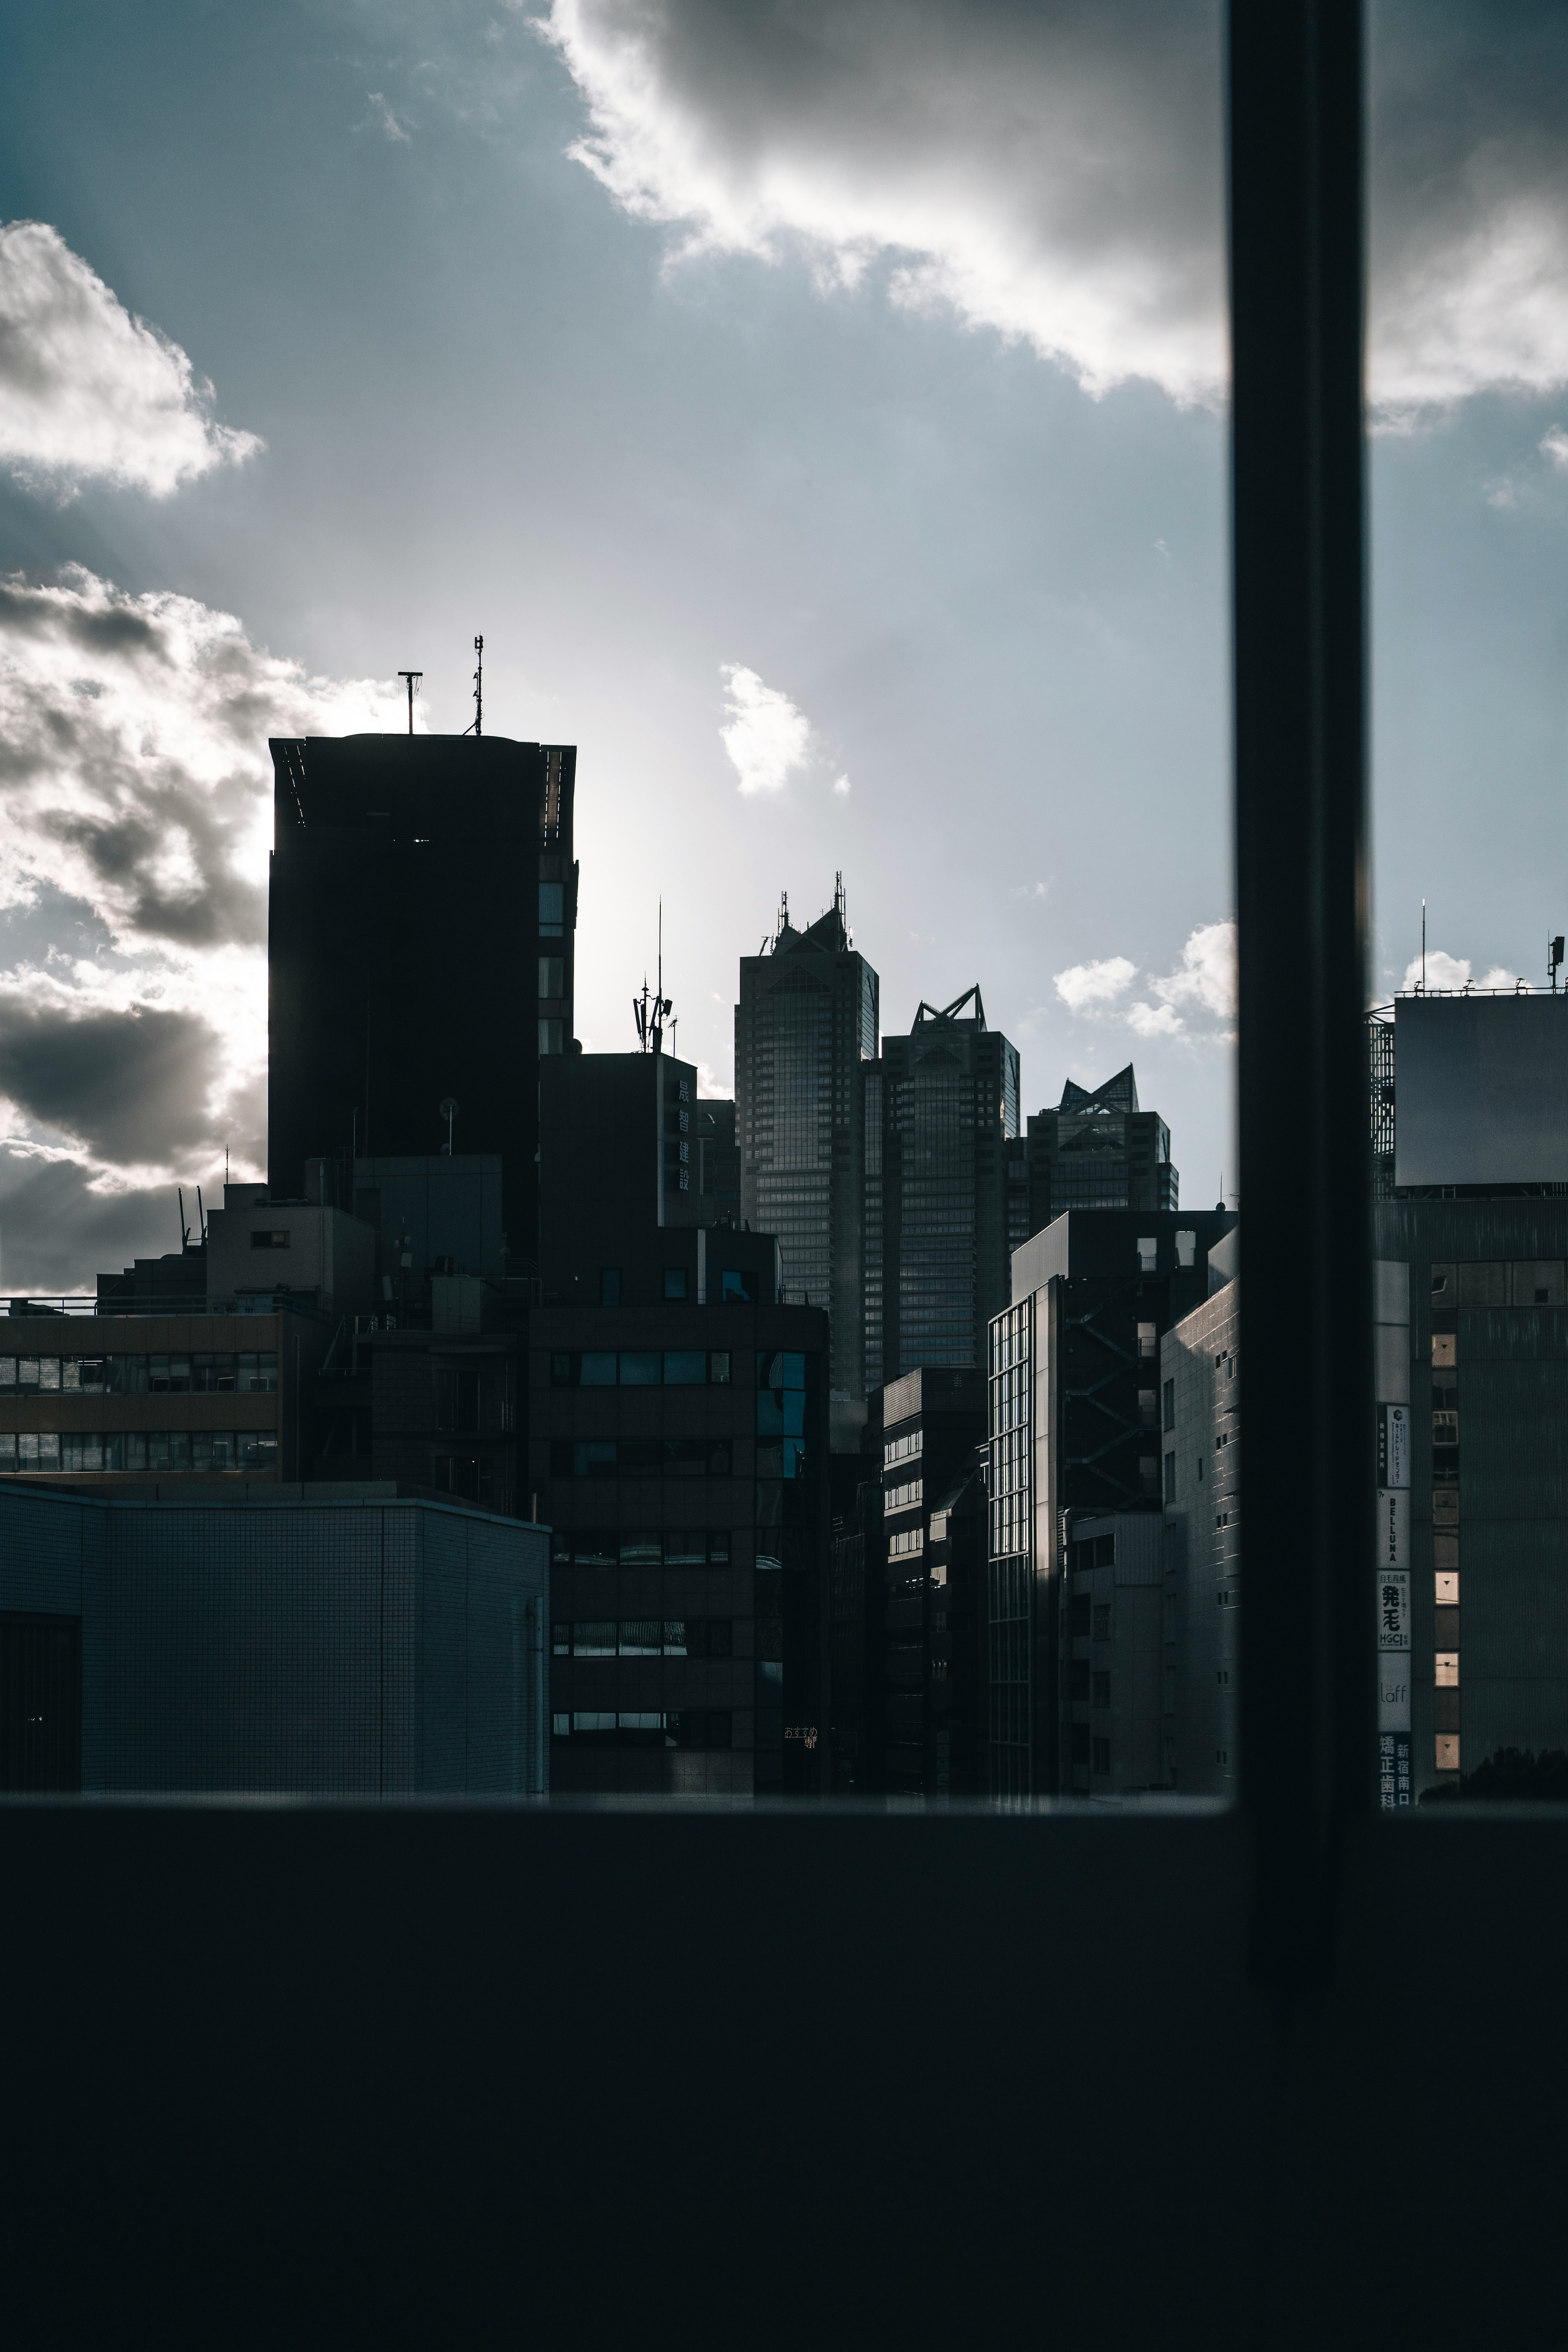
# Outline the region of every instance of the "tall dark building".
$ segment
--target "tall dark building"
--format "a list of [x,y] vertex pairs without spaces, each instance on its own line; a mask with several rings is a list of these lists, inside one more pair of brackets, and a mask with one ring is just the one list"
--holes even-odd
[[1098,1088],[1090,1091],[1068,1079],[1058,1108],[1030,1116],[1027,1122],[1030,1233],[1037,1233],[1068,1209],[1100,1208],[1173,1211],[1179,1206],[1179,1175],[1171,1162],[1169,1129],[1156,1113],[1140,1110],[1134,1071],[1131,1064]]
[[879,1125],[879,1226],[869,1234],[866,1288],[866,1370],[875,1385],[921,1366],[981,1369],[984,1365],[987,1325],[1009,1298],[1009,1141],[1018,1134],[1019,1056],[1005,1035],[987,1027],[978,986],[940,1011],[921,1002],[909,1036],[887,1036],[879,1063],[862,1080],[868,1110]]
[[[506,740],[367,734],[341,739],[274,740],[275,831],[269,903],[268,1182],[275,1199],[301,1195],[307,1157],[346,1151],[382,1159],[441,1151],[503,1156],[503,1219],[510,1259],[525,1264],[537,1255],[538,1065],[570,1044],[577,877],[571,848],[575,749]],[[449,1097],[458,1107],[449,1123],[439,1108]]]
[[735,1075],[742,1217],[779,1238],[785,1286],[791,1299],[827,1309],[831,1319],[831,1390],[858,1400],[868,1393],[864,1348],[866,1101],[861,1070],[876,1057],[879,1029],[879,975],[852,946],[840,879],[831,909],[802,931],[790,925],[785,902],[773,937],[757,955],[742,959],[735,1023]]

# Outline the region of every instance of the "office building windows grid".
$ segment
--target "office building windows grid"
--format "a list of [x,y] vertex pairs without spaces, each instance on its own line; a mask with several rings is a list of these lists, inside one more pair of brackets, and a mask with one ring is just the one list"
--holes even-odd
[[1031,1383],[1033,1370],[1033,1300],[1026,1299],[992,1321],[988,1335],[991,1554],[988,1570],[990,1591],[991,1775],[993,1794],[1018,1795],[1028,1788],[1031,1697],[1030,1623]]
[[216,1431],[195,1432],[0,1432],[0,1475],[56,1471],[64,1473],[158,1472],[205,1474],[241,1472],[271,1476],[278,1467],[278,1439],[276,1431]]

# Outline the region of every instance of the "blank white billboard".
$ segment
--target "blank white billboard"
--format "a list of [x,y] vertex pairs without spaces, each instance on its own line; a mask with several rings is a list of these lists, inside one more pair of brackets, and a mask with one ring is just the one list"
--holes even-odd
[[1568,994],[1406,997],[1396,1001],[1394,1068],[1395,1118],[1394,1182],[1399,1186],[1568,1182]]

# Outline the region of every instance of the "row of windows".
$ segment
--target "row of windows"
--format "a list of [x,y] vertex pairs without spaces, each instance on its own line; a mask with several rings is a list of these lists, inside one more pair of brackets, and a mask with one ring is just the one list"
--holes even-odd
[[923,1450],[923,1432],[918,1430],[911,1433],[894,1438],[884,1444],[884,1467],[891,1467],[903,1461],[920,1455]]
[[551,1443],[550,1473],[552,1478],[671,1477],[731,1476],[732,1453],[728,1439],[699,1437],[606,1440],[555,1440]]
[[918,1528],[913,1529],[895,1533],[889,1538],[889,1558],[905,1557],[923,1553],[925,1539],[924,1529]]
[[592,1387],[729,1384],[731,1380],[731,1351],[697,1349],[556,1351],[552,1356],[552,1384],[557,1387]]
[[899,1485],[886,1491],[884,1497],[884,1508],[889,1513],[921,1505],[923,1500],[923,1479],[914,1479]]
[[277,1351],[204,1351],[199,1352],[0,1356],[0,1391],[100,1394],[275,1392],[278,1385]]
[[616,1621],[556,1621],[552,1627],[552,1654],[559,1656],[595,1657],[689,1656],[702,1658],[729,1658],[732,1654],[732,1621],[728,1618],[653,1619]]
[[733,1744],[731,1710],[684,1709],[677,1711],[580,1711],[552,1713],[552,1738],[604,1746],[654,1746],[680,1748],[730,1749]]
[[0,1433],[0,1473],[37,1471],[89,1472],[147,1471],[272,1473],[278,1465],[277,1432],[201,1432],[52,1433],[43,1432]]
[[732,1555],[729,1530],[556,1530],[552,1538],[552,1563],[557,1567],[574,1565],[579,1568],[727,1566]]
[[[758,1303],[760,1295],[760,1276],[750,1269],[722,1269],[719,1276],[716,1296],[710,1291],[709,1303]],[[607,1265],[600,1269],[600,1306],[619,1307],[623,1302],[623,1269]],[[688,1296],[688,1278],[685,1267],[667,1267],[664,1271],[663,1296],[668,1299],[685,1299]],[[689,1189],[683,1177],[682,1189]]]

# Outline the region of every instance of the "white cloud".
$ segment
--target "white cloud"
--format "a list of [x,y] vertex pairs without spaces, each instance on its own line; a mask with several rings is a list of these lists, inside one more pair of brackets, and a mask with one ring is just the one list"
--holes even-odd
[[1171,1038],[1184,1035],[1186,1024],[1169,1003],[1154,1006],[1145,1003],[1136,1003],[1127,1009],[1125,1016],[1128,1024],[1139,1036],[1148,1039]]
[[1184,945],[1179,969],[1164,978],[1151,977],[1150,987],[1167,1008],[1184,1006],[1211,1014],[1221,1021],[1234,1021],[1237,1008],[1236,924],[1230,919],[1194,928]]
[[1053,976],[1057,995],[1076,1016],[1091,1017],[1112,1009],[1137,976],[1137,967],[1126,957],[1114,957],[1071,967]]
[[1430,990],[1463,989],[1471,982],[1472,968],[1470,960],[1456,958],[1438,949],[1428,949],[1424,959],[1419,953],[1412,958],[1405,971],[1403,986],[1406,992],[1418,989],[1424,984]]
[[841,773],[835,782],[831,789],[835,794],[847,797],[852,789],[848,773]]
[[374,126],[380,129],[388,142],[395,143],[411,143],[411,131],[381,92],[367,93],[367,100]]
[[1568,432],[1561,426],[1553,426],[1547,431],[1540,445],[1541,450],[1557,468],[1568,471]]
[[1429,992],[1463,990],[1473,985],[1479,991],[1510,991],[1518,985],[1520,975],[1508,967],[1491,965],[1479,981],[1472,981],[1473,967],[1470,959],[1457,958],[1438,949],[1427,949],[1423,968],[1423,958],[1418,952],[1406,966],[1402,985],[1405,992],[1425,988]]
[[155,327],[134,317],[51,226],[24,221],[0,226],[0,462],[27,487],[68,498],[89,477],[162,497],[223,463],[241,461],[263,446],[256,436],[215,423],[209,413],[213,387],[196,379],[187,354]]
[[63,1152],[110,1190],[132,1187],[204,1157],[210,1167],[230,1141],[240,1164],[261,1151],[266,1050],[266,889],[272,785],[268,735],[398,728],[401,693],[395,682],[329,681],[252,645],[237,619],[173,593],[131,595],[74,567],[46,586],[0,579],[0,1141],[14,1153]]
[[[591,129],[572,151],[631,215],[677,229],[674,254],[805,255],[825,293],[881,271],[891,300],[1026,341],[1096,394],[1134,376],[1152,379],[1180,403],[1216,399],[1226,376],[1221,101],[1223,41],[1218,0],[1067,0],[1028,10],[1004,0],[931,0],[890,16],[879,0],[754,0],[744,9],[705,0],[552,0],[541,29],[563,55],[586,101]],[[1373,53],[1371,381],[1385,418],[1406,423],[1489,384],[1543,391],[1568,383],[1568,152],[1554,112],[1563,62],[1546,16],[1514,40],[1484,8],[1386,15]]]
[[721,675],[726,680],[729,722],[719,730],[721,741],[739,778],[739,790],[744,796],[782,791],[792,773],[806,766],[814,752],[814,735],[809,722],[784,691],[766,686],[756,672],[739,663],[721,666]]

